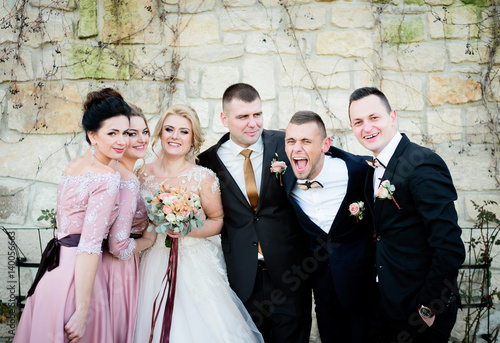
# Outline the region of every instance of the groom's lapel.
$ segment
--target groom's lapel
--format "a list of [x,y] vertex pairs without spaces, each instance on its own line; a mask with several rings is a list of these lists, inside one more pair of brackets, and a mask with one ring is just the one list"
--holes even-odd
[[263,141],[263,156],[261,180],[261,185],[259,195],[259,201],[257,211],[259,210],[261,204],[263,199],[265,199],[267,191],[269,187],[269,183],[271,176],[275,177],[274,173],[271,173],[270,170],[271,162],[275,156],[277,144],[275,137],[270,133],[263,129],[262,137]]

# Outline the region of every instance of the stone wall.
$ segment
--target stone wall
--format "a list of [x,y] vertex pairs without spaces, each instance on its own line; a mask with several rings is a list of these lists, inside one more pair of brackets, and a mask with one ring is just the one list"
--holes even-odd
[[[456,204],[462,227],[472,227],[476,214],[471,201],[495,200],[500,203],[498,166],[499,120],[500,82],[500,54],[491,51],[492,41],[498,38],[499,14],[489,0],[395,0],[391,2],[290,0],[186,0],[181,2],[141,0],[1,0],[0,19],[0,224],[8,228],[24,228],[16,232],[16,241],[30,261],[38,261],[40,253],[38,232],[26,228],[45,227],[47,223],[36,221],[42,210],[55,207],[56,188],[62,170],[68,162],[88,149],[79,124],[82,104],[87,92],[106,86],[118,88],[127,100],[141,107],[154,126],[158,116],[171,104],[187,103],[196,109],[207,134],[206,148],[214,143],[227,130],[220,124],[221,97],[225,88],[234,82],[247,82],[259,89],[263,102],[265,128],[283,130],[296,110],[311,109],[322,116],[336,146],[355,153],[368,154],[354,138],[348,123],[347,104],[350,93],[358,87],[375,85],[382,88],[399,116],[399,128],[414,141],[432,148],[444,158],[450,169],[460,197]],[[7,275],[8,244],[4,236],[0,241],[0,275]],[[0,280],[0,299],[8,299],[8,279],[2,276]],[[23,270],[22,292],[28,291],[32,271]],[[494,263],[493,283],[500,284],[500,263],[498,258]],[[51,231],[41,231],[42,246],[52,236]],[[489,207],[500,214],[500,205]]]

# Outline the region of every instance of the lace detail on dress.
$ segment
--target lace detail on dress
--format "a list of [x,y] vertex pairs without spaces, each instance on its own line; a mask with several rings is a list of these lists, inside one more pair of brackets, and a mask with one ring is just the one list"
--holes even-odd
[[100,254],[102,250],[102,239],[100,244],[97,244],[91,241],[87,242],[83,236],[80,239],[76,252],[76,254],[81,254],[85,252],[89,254]]
[[133,255],[133,250],[136,248],[135,239],[130,239],[128,247],[125,249],[121,250],[118,256],[119,259],[122,260],[126,260],[130,259]]

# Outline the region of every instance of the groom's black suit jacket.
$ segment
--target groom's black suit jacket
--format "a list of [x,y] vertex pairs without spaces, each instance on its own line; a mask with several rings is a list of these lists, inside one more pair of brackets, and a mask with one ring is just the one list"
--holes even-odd
[[264,148],[261,184],[257,209],[255,213],[244,195],[227,169],[218,156],[217,151],[221,145],[230,138],[229,132],[223,136],[218,143],[199,155],[199,164],[213,170],[219,178],[221,190],[221,195],[224,212],[224,223],[221,234],[222,246],[227,268],[228,279],[232,288],[243,302],[247,301],[252,294],[257,272],[257,243],[259,241],[274,288],[282,291],[284,295],[292,296],[307,284],[306,278],[302,278],[296,272],[296,268],[302,265],[307,253],[307,245],[293,210],[287,198],[284,188],[275,174],[270,172],[271,162],[278,153],[278,159],[289,164],[284,148],[284,132],[264,130],[262,134]]
[[[346,164],[348,172],[348,182],[346,194],[328,233],[312,222],[296,201],[290,196],[291,192],[297,181],[291,168],[287,169],[285,176],[285,188],[302,227],[309,236],[309,243],[310,253],[317,261],[318,267],[314,270],[312,279],[315,299],[316,302],[325,301],[335,292],[345,310],[358,313],[369,312],[374,279],[373,274],[373,261],[374,245],[372,241],[372,235],[373,229],[371,215],[365,208],[365,218],[357,221],[355,217],[350,215],[349,206],[353,202],[364,201],[364,181],[369,168],[371,169],[362,157],[354,155],[331,146],[326,155],[342,159]],[[333,279],[333,289],[331,289],[331,283],[328,279]]]
[[390,181],[395,187],[394,198],[401,209],[391,200],[376,198],[375,202],[368,200],[373,198],[373,168],[367,175],[365,191],[368,207],[372,213],[377,236],[376,253],[376,265],[380,287],[381,303],[386,313],[393,319],[405,320],[420,305],[432,306],[434,301],[441,301],[441,305],[445,305],[451,290],[457,295],[455,287],[458,270],[465,258],[465,251],[461,236],[461,230],[457,223],[457,215],[454,204],[457,197],[450,173],[444,161],[435,153],[428,149],[412,143],[404,134],[387,166],[382,179]]

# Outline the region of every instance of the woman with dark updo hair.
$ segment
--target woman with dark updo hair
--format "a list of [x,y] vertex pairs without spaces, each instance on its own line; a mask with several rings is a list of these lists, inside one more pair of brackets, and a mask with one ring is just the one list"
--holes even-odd
[[89,93],[85,102],[82,124],[88,142],[91,146],[85,155],[73,159],[64,170],[57,192],[57,237],[49,242],[43,254],[39,269],[32,286],[28,293],[28,298],[14,340],[17,343],[33,342],[40,343],[112,342],[110,326],[111,321],[107,290],[102,270],[102,243],[118,214],[120,174],[107,165],[112,161],[121,158],[128,144],[128,135],[130,108],[118,92],[109,88]]

